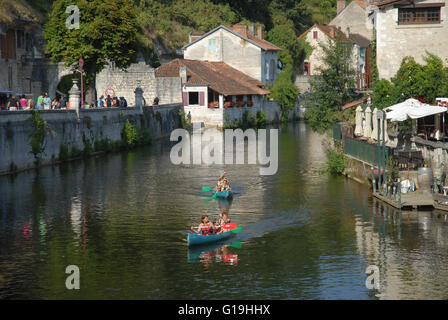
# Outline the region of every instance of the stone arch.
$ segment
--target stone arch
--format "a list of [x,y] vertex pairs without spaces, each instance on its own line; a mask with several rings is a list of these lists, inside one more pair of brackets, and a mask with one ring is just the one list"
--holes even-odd
[[67,67],[62,63],[58,63],[57,65],[53,65],[49,73],[49,79],[52,79],[49,81],[49,85],[48,92],[49,94],[52,98],[56,96],[56,90],[59,84],[63,77],[73,74],[74,70],[69,67]]

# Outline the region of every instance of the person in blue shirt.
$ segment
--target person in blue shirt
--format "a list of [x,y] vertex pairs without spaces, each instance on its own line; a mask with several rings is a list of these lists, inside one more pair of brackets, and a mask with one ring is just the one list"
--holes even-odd
[[97,106],[99,108],[104,108],[104,103],[103,99],[104,97],[103,95],[98,99]]
[[49,96],[48,97],[48,93],[46,93],[45,92],[44,97],[42,101],[44,106],[45,111],[46,110],[50,109],[51,100]]

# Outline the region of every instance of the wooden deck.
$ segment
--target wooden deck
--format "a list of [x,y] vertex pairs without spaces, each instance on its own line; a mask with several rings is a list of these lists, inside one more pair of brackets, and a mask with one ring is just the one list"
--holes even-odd
[[[385,202],[394,207],[399,209],[408,208],[417,209],[423,207],[436,207],[435,204],[437,205],[432,193],[429,191],[417,191],[408,193],[401,195],[401,202],[398,202],[398,195],[396,200],[392,197],[388,197],[383,195],[378,192],[373,192],[373,196]],[[444,204],[446,201],[446,209],[441,209],[444,207],[438,204],[438,209],[444,210],[448,210],[448,197],[444,197],[446,200],[443,201]]]

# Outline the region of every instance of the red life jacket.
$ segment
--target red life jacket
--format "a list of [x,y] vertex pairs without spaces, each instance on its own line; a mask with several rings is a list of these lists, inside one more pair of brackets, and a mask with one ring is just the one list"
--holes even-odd
[[209,225],[205,225],[207,226],[202,226],[201,229],[201,234],[203,235],[207,235],[211,234],[211,229]]

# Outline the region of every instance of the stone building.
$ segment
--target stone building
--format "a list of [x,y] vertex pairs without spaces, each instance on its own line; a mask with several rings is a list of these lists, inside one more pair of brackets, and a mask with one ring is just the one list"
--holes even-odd
[[125,97],[129,105],[134,105],[135,101],[135,90],[138,86],[143,89],[144,105],[152,105],[155,98],[159,97],[159,104],[182,103],[181,79],[178,74],[171,77],[156,77],[154,69],[143,61],[131,65],[125,72],[119,69],[114,67],[113,63],[107,66],[104,70],[97,74],[96,81],[97,96],[105,95],[105,97],[109,94],[112,96]]
[[374,11],[372,20],[375,24],[377,43],[377,65],[380,78],[389,79],[395,75],[399,68],[403,58],[407,56],[413,56],[418,63],[424,63],[423,57],[427,51],[438,56],[446,63],[448,56],[448,43],[447,39],[448,31],[448,0],[388,0],[374,3],[378,9]]
[[157,79],[164,79],[178,77],[182,78],[182,90],[184,110],[188,114],[190,111],[193,122],[202,122],[208,126],[217,126],[221,127],[227,123],[241,120],[242,114],[245,110],[249,111],[255,115],[257,111],[264,111],[271,102],[266,98],[269,92],[263,88],[264,84],[258,80],[251,77],[223,62],[217,62],[182,59],[177,59],[156,69],[156,75]]
[[45,55],[44,42],[42,38],[42,25],[40,16],[29,7],[20,8],[20,4],[16,4],[21,10],[15,12],[13,5],[10,11],[6,9],[0,16],[0,106],[6,104],[9,97],[13,94],[20,96],[24,95],[30,97],[35,101],[38,95],[44,92],[48,92],[51,98],[55,96],[58,84],[62,77],[71,73],[71,71],[63,66],[63,64],[51,64],[49,60]]
[[217,62],[223,62],[253,78],[266,84],[272,84],[276,81],[279,71],[277,54],[281,49],[269,42],[263,39],[262,28],[258,27],[255,32],[255,26],[237,25],[230,28],[222,25],[202,35],[190,34],[190,40],[191,42],[183,47],[184,59]]
[[357,34],[369,40],[372,40],[373,29],[371,25],[367,22],[368,12],[369,11],[365,9],[370,5],[371,0],[353,0],[347,6],[345,0],[337,0],[337,15],[328,24],[335,26],[344,32],[349,28],[351,34],[352,33]]
[[354,0],[346,6],[346,0],[337,0],[337,16],[327,25],[315,25],[298,37],[298,40],[304,38],[314,49],[310,57],[306,59],[302,65],[301,73],[296,78],[296,84],[302,93],[309,88],[309,77],[317,74],[317,69],[322,66],[322,51],[319,47],[319,43],[334,40],[339,33],[342,42],[353,46],[353,67],[356,72],[356,86],[358,90],[365,90],[369,89],[372,81],[372,75],[370,59],[371,55],[371,40],[373,32],[373,27],[369,24],[367,7],[369,6],[370,0]]

